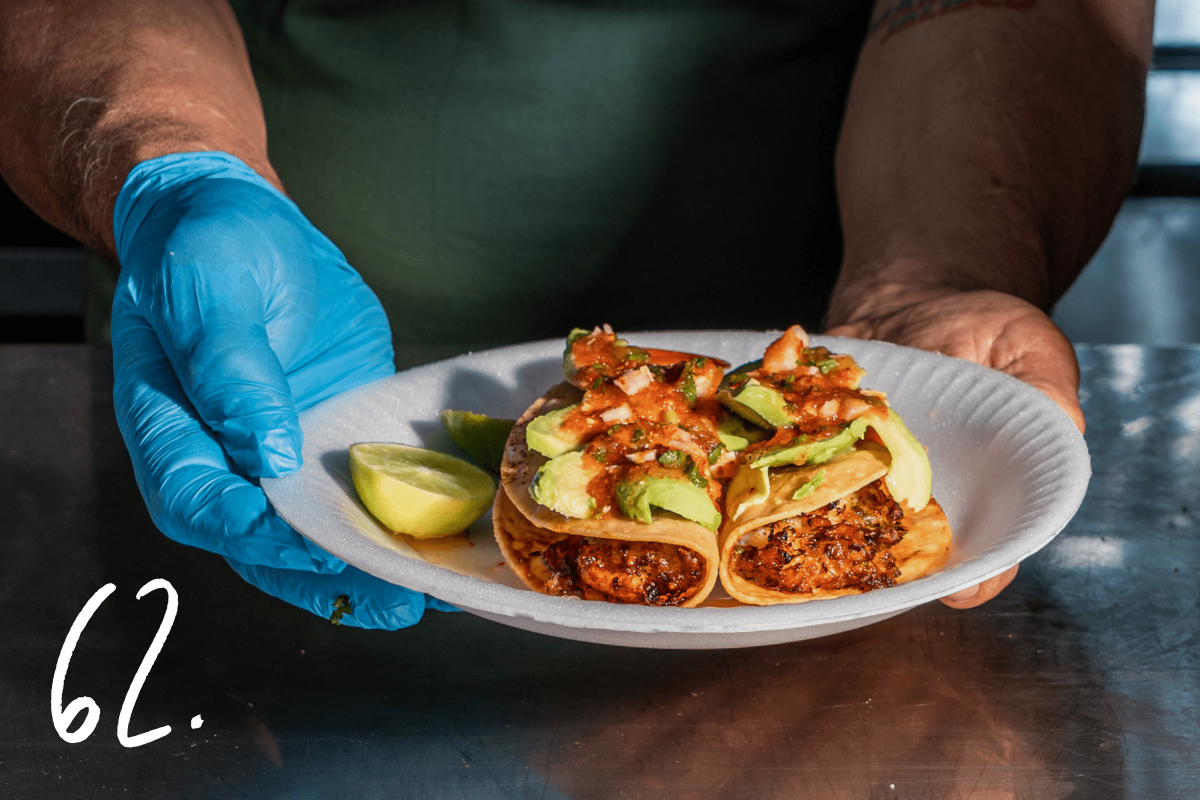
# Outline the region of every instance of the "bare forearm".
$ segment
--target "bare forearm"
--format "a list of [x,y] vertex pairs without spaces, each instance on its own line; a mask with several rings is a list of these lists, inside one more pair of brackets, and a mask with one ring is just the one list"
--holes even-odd
[[32,0],[7,0],[0,8],[0,173],[21,198],[48,221],[89,245],[113,255],[112,208],[129,169],[142,160],[174,152],[222,150],[235,154],[278,185],[267,159],[265,129],[259,100],[237,22],[224,0],[62,0],[52,5]]
[[[846,245],[843,269],[829,317],[835,325],[880,309],[862,307],[861,298],[871,296],[874,307],[908,292],[988,289],[1009,293],[1045,309],[1062,293],[1100,243],[1128,188],[1140,134],[1144,79],[1149,59],[1152,3],[1123,0],[1048,0],[1004,6],[971,4],[889,30],[899,16],[886,16],[896,0],[883,0],[876,9],[877,26],[865,43],[849,100],[837,161],[839,199]],[[908,3],[910,9],[942,4]]]

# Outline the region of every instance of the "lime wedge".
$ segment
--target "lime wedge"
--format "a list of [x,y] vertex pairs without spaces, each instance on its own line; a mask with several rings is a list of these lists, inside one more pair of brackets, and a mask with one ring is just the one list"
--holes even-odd
[[459,458],[413,446],[381,443],[360,443],[350,446],[349,453],[352,479],[360,499],[369,511],[387,528],[419,538],[430,538],[454,534],[463,530],[483,515],[491,504],[497,485],[485,472]]
[[514,420],[492,418],[482,414],[457,410],[445,410],[439,415],[443,425],[453,442],[485,468],[494,473],[499,474],[505,446],[508,437],[515,422]]

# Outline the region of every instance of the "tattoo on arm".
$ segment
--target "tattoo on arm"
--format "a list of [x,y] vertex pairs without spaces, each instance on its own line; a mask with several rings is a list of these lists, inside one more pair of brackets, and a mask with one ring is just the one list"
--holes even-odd
[[1029,9],[1035,4],[1035,0],[896,0],[883,8],[879,14],[872,19],[868,31],[868,36],[882,31],[882,35],[886,37],[906,27],[941,15],[973,6],[1002,7],[1018,9]]

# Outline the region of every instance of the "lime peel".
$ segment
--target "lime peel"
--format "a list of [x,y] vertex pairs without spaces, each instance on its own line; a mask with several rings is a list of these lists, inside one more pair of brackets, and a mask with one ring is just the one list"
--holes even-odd
[[515,420],[494,418],[473,412],[447,409],[441,412],[440,419],[451,440],[481,465],[493,473],[499,473],[506,442]]
[[357,443],[349,448],[351,477],[362,504],[388,529],[420,538],[432,538],[458,533],[480,518],[491,505],[497,485],[489,475],[466,461],[449,455],[409,445],[386,443]]

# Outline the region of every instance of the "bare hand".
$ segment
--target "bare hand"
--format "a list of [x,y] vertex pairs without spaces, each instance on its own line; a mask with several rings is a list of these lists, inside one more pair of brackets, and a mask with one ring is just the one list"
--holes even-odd
[[[939,290],[919,293],[864,309],[828,329],[829,335],[882,340],[959,357],[1005,372],[1041,390],[1064,410],[1082,433],[1085,423],[1078,399],[1079,370],[1071,343],[1044,312],[1029,303],[1011,295],[990,291],[962,292]],[[1017,565],[1001,574],[941,599],[943,603],[954,608],[969,608],[986,602],[1003,590],[1016,576]]]

